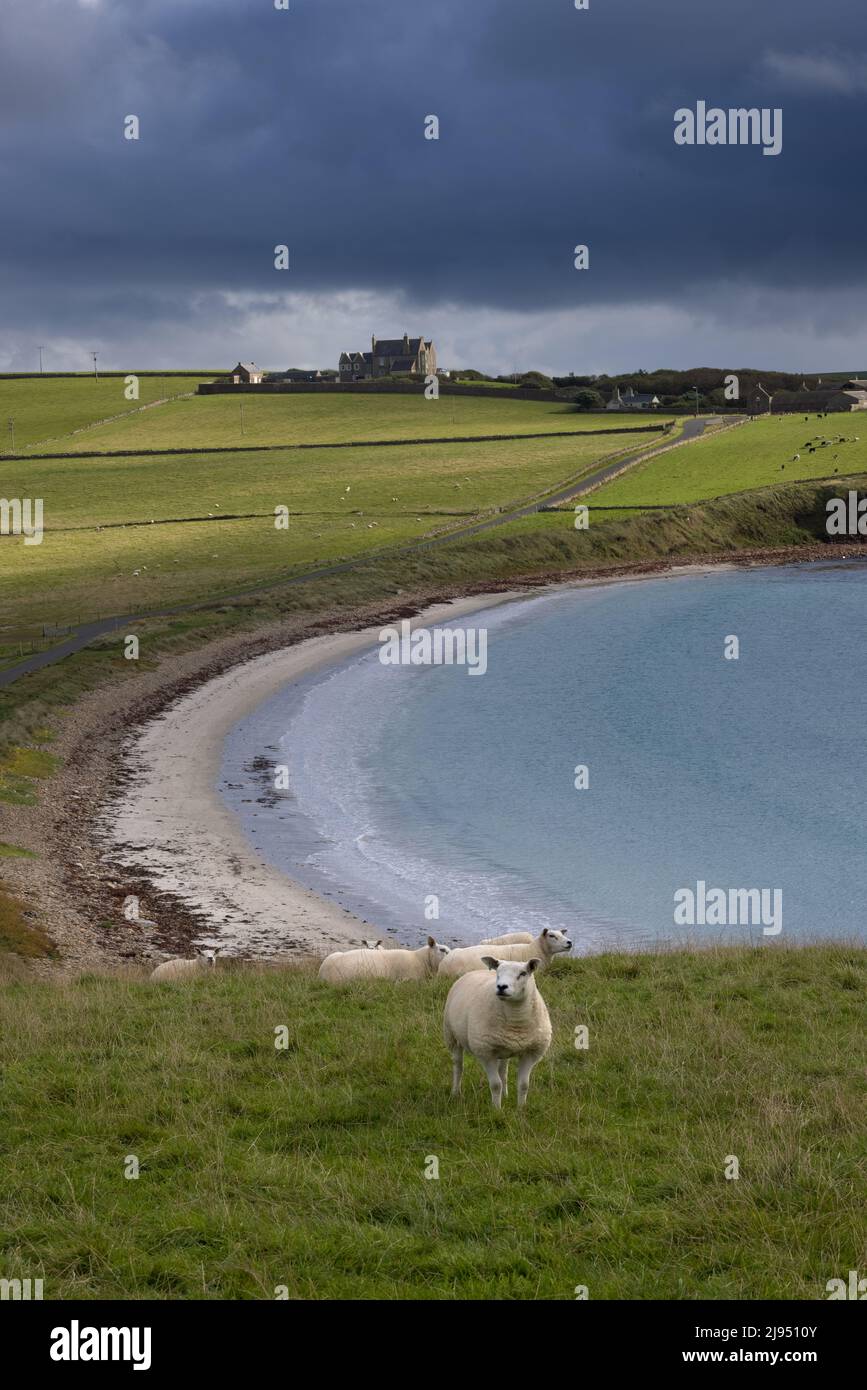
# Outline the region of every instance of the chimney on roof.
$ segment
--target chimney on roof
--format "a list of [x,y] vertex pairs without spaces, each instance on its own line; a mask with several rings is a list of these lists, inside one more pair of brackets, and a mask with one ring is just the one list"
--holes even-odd
[[403,339],[403,347],[404,355],[409,355],[409,341],[408,336],[405,332]]
[[372,346],[371,350],[373,355],[375,353],[375,349],[376,341],[375,335],[372,335],[371,342]]

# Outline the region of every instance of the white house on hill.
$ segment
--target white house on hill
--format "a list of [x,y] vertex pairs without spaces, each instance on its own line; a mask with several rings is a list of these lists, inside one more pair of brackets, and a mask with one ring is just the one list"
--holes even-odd
[[651,393],[640,393],[635,391],[633,387],[629,386],[622,393],[619,387],[615,387],[615,393],[609,401],[606,410],[613,411],[644,410],[659,407],[660,403],[659,397]]

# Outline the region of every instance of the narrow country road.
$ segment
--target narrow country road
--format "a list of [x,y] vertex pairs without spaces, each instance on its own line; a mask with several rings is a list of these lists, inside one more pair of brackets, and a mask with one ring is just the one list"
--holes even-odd
[[[143,619],[168,617],[187,612],[217,607],[257,592],[296,585],[361,567],[373,558],[370,554],[305,572],[301,574],[203,601],[198,601],[163,609],[150,610],[88,622],[70,629],[69,637],[46,651],[31,655],[0,671],[0,688],[6,687],[22,677],[56,663],[88,646],[96,638]],[[665,442],[654,447],[645,445],[629,453],[620,455],[615,461],[589,474],[558,492],[537,501],[481,521],[397,548],[375,553],[378,560],[390,555],[402,555],[467,538],[534,514],[544,507],[549,507],[605,482],[642,458],[649,458],[672,446]],[[692,440],[702,435],[711,417],[688,419],[677,442]]]

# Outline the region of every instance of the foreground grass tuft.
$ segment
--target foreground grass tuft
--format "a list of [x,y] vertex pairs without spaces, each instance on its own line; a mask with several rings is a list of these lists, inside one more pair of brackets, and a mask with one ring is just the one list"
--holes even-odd
[[[309,973],[227,970],[179,987],[89,976],[70,984],[9,984],[0,991],[0,1029],[4,1044],[3,1122],[0,1131],[0,1276],[43,1277],[49,1298],[273,1298],[280,1284],[297,1298],[569,1299],[585,1283],[592,1298],[824,1298],[826,1280],[867,1264],[863,1221],[865,1060],[863,1013],[867,952],[856,947],[820,946],[597,957],[558,964],[542,983],[556,1031],[552,1051],[536,1071],[526,1114],[492,1112],[483,1075],[470,1063],[461,1102],[448,1100],[449,1064],[439,1033],[446,982],[397,987],[371,981],[346,992],[329,991]],[[578,1024],[589,1027],[589,1050],[573,1046]],[[730,1154],[740,1161],[738,1181],[723,1176]],[[123,1177],[130,1154],[141,1164],[137,1180]],[[425,1179],[432,1156],[439,1162],[439,1179]],[[280,1025],[287,1029],[285,1050],[273,1046]]]
[[49,777],[57,766],[57,760],[45,751],[10,744],[0,754],[0,799],[12,804],[33,805],[37,799],[34,779]]
[[[25,909],[19,901],[7,893],[0,881],[0,983],[6,978],[8,969],[14,966],[13,956],[18,961],[53,955],[54,949],[49,937],[25,915]],[[7,858],[9,850],[18,855],[27,855],[24,851],[5,845],[0,848],[0,852]]]

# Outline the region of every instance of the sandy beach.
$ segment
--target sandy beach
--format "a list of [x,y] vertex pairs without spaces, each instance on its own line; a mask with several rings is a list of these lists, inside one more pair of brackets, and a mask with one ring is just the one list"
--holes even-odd
[[[123,752],[124,788],[102,812],[98,823],[112,861],[143,875],[161,891],[180,901],[203,923],[199,942],[219,945],[223,954],[268,957],[357,945],[374,930],[349,912],[295,882],[262,861],[215,787],[224,740],[232,727],[267,698],[290,683],[375,645],[381,625],[357,631],[312,638],[237,665],[188,693],[150,722],[128,742]],[[429,607],[412,620],[413,628],[447,622],[520,597],[518,590],[497,595],[462,599]]]

